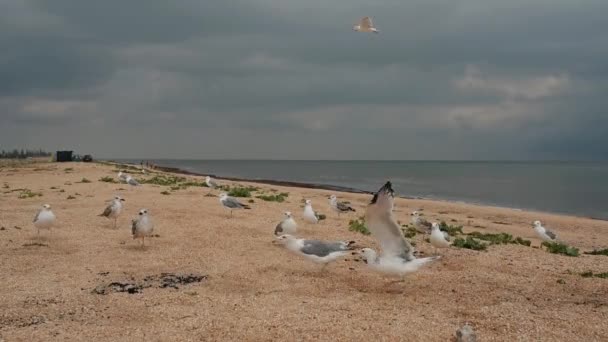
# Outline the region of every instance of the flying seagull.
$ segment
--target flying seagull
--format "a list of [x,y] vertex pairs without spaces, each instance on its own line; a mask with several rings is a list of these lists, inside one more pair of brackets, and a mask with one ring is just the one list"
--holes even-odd
[[302,217],[306,222],[316,224],[319,220],[317,216],[312,207],[311,200],[306,199],[308,200],[305,201],[305,205]]
[[138,214],[137,218],[132,220],[132,228],[131,230],[133,239],[140,238],[142,239],[142,248],[145,247],[145,237],[151,236],[154,228],[154,224],[148,214],[148,209],[141,209]]
[[364,248],[359,253],[368,266],[378,271],[403,277],[409,273],[417,271],[420,267],[441,258],[437,256],[424,258],[416,258],[413,253],[414,251],[410,243],[404,238],[403,234],[392,213],[394,194],[391,183],[387,182],[374,196],[365,213],[365,222],[373,237],[378,240],[382,249],[382,254],[378,257],[376,251],[370,248]]
[[447,248],[450,246],[449,235],[445,232],[441,231],[438,223],[434,222],[432,224],[432,228],[430,238],[430,242],[432,246],[436,249],[437,248]]
[[234,198],[229,196],[225,193],[221,193],[220,196],[219,200],[222,205],[226,208],[230,210],[231,215],[232,217],[232,212],[233,210],[246,209],[252,209],[247,205],[243,204]]
[[55,222],[56,218],[51,210],[51,206],[48,204],[44,204],[41,209],[37,213],[33,221],[34,226],[38,229],[37,234],[40,234],[40,229],[49,229],[49,232]]
[[534,221],[533,226],[534,224],[534,229],[537,234],[543,241],[550,242],[554,242],[558,240],[558,238],[556,234],[542,226],[541,222],[537,220],[538,221]]
[[115,196],[112,201],[99,216],[105,217],[110,219],[114,219],[114,228],[116,228],[117,224],[117,219],[120,214],[121,214],[123,205],[122,204],[125,200],[119,196]]
[[417,231],[424,234],[428,234],[431,230],[432,224],[420,216],[420,214],[418,211],[414,211],[411,213],[411,217],[412,215],[411,221]]
[[331,195],[330,198],[330,205],[334,211],[338,212],[338,214],[343,213],[345,213],[351,211],[355,212],[355,209],[354,209],[350,206],[344,202],[339,202],[337,201],[337,197],[335,195]]
[[285,234],[295,234],[297,228],[297,224],[293,218],[291,212],[287,211],[284,214],[285,218],[277,225],[275,229],[274,234],[278,236]]
[[304,257],[309,260],[314,262],[323,264],[322,270],[324,270],[327,264],[340,258],[352,253],[352,245],[356,242],[352,241],[348,242],[344,241],[328,241],[314,240],[300,239],[288,234],[283,234],[277,238],[277,242],[283,245],[292,252]]
[[368,32],[379,33],[380,31],[374,27],[371,17],[367,16],[362,18],[361,18],[358,24],[354,25],[353,28],[354,31],[363,32]]

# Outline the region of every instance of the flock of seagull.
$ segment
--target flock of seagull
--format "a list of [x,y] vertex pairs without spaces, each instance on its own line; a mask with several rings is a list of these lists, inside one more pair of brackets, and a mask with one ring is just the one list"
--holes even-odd
[[[357,255],[372,269],[386,274],[404,277],[408,273],[415,272],[420,268],[441,258],[441,255],[419,258],[414,255],[414,248],[404,236],[393,214],[394,202],[394,192],[391,182],[386,182],[374,195],[365,212],[365,224],[371,234],[379,243],[382,250],[380,254],[372,248],[357,249],[353,241],[331,241],[297,238],[295,234],[298,226],[291,212],[284,212],[284,218],[274,229],[275,243],[283,246],[288,250],[313,262],[323,264],[322,271],[330,263],[349,255]],[[429,222],[420,216],[420,212],[414,211],[411,215],[411,222],[417,231],[426,235],[430,233],[429,242],[435,248],[449,248],[451,244],[449,235],[441,230],[437,222]],[[131,231],[133,239],[141,239],[141,246],[145,248],[145,238],[151,236],[154,230],[154,223],[146,208],[139,210],[138,215],[131,223]],[[56,219],[49,204],[44,204],[32,220],[40,235],[40,229],[51,229]],[[113,225],[116,229],[118,217],[122,214],[124,198],[116,195],[99,216],[113,220]],[[231,217],[234,210],[251,208],[223,191],[219,196],[219,201],[223,207],[229,210]],[[329,197],[329,205],[338,215],[357,211],[346,202],[340,202],[334,194]],[[320,218],[313,208],[311,200],[307,199],[302,214],[302,218],[306,223],[317,224]],[[543,241],[557,241],[557,235],[543,227],[540,221],[533,222],[534,230]],[[119,171],[118,180],[137,187],[139,183],[131,176]],[[222,188],[217,181],[208,176],[205,180],[206,185],[212,189]]]

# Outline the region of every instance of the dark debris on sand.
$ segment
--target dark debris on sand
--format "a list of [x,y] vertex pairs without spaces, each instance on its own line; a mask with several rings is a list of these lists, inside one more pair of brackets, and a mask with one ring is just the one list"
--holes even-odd
[[95,294],[106,295],[110,293],[126,293],[131,294],[142,293],[145,288],[150,288],[154,287],[163,289],[168,288],[179,289],[179,286],[202,282],[208,278],[208,275],[203,275],[191,273],[186,274],[162,273],[159,275],[153,275],[144,277],[141,281],[134,281],[136,280],[122,282],[120,281],[115,281],[100,285],[93,289],[91,293]]

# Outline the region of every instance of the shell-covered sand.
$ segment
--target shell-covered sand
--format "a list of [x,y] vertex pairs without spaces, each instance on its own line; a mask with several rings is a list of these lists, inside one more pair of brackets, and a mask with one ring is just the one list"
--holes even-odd
[[[12,341],[89,340],[124,341],[192,341],[205,340],[264,341],[287,340],[386,341],[448,341],[465,322],[471,322],[480,341],[608,341],[608,279],[581,277],[583,271],[608,272],[608,256],[584,255],[573,257],[551,254],[542,249],[516,245],[492,246],[485,252],[451,248],[441,251],[442,260],[395,284],[391,278],[369,271],[364,263],[348,258],[329,265],[326,271],[272,243],[274,228],[288,209],[299,223],[298,235],[307,238],[356,240],[358,245],[378,247],[373,238],[348,230],[348,221],[362,215],[371,196],[338,192],[339,200],[349,200],[358,212],[339,216],[328,208],[329,191],[252,184],[271,194],[271,189],[290,193],[285,203],[267,202],[254,198],[251,210],[235,212],[232,218],[207,188],[195,187],[173,191],[166,187],[147,184],[136,188],[98,181],[102,176],[116,177],[116,167],[93,163],[64,163],[6,164],[0,164],[0,340]],[[505,232],[531,240],[533,247],[539,246],[530,222],[538,219],[557,232],[562,240],[585,251],[608,247],[608,222],[549,214],[444,202],[396,199],[395,216],[403,223],[409,223],[411,211],[421,209],[427,219],[465,226],[465,231]],[[138,293],[94,293],[96,289],[113,282],[141,282],[146,276],[158,276],[162,273],[192,273],[208,276],[205,281],[171,288],[149,287]],[[130,236],[130,223],[140,208],[147,208],[156,225],[156,237],[148,239],[144,250]],[[31,221],[40,205],[50,203],[58,221],[54,229],[38,237]],[[110,220],[98,216],[115,193],[127,199],[116,230]],[[314,209],[328,216],[316,226],[300,220],[303,198],[312,199]],[[433,254],[432,247],[418,236],[416,249],[426,255]],[[42,193],[42,197],[19,198],[20,188]],[[79,183],[84,177],[92,182]],[[406,194],[408,189],[395,189]]]

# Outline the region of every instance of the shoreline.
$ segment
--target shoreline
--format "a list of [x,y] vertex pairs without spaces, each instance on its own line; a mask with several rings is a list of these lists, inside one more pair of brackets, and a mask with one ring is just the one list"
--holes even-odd
[[[164,172],[202,177],[209,176],[216,179],[238,182],[246,182],[270,185],[301,188],[307,189],[335,191],[347,193],[360,194],[373,194],[373,192],[354,188],[334,185],[300,182],[275,180],[269,179],[251,179],[245,178],[220,176],[213,174],[205,174],[175,167],[156,165],[153,170]],[[528,212],[534,212],[542,214],[548,214],[607,222],[608,220],[603,218],[573,214],[571,213],[548,211],[529,208],[518,208],[495,204],[476,202],[471,202],[460,200],[455,200],[417,196],[400,195],[395,197],[410,200],[418,200],[435,202],[453,204],[461,204],[500,209],[504,209]],[[139,169],[141,165],[106,160],[105,162],[117,165],[125,165]]]

